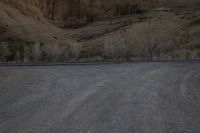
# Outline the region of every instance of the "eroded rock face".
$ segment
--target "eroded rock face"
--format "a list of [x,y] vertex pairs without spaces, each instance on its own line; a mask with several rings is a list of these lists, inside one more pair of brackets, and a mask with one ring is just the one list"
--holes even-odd
[[71,21],[74,23],[76,20],[85,22],[92,21],[97,18],[100,17],[116,16],[123,15],[133,14],[143,10],[148,10],[161,4],[158,3],[161,2],[165,5],[182,5],[188,6],[188,4],[186,3],[197,4],[195,3],[200,3],[199,0],[191,0],[191,2],[188,2],[185,0],[179,0],[175,1],[171,0],[0,0],[0,2],[2,1],[7,3],[19,9],[20,11],[29,16],[36,16],[40,15],[43,16],[48,19],[57,22],[62,22]]
[[28,16],[36,17],[41,16],[43,16],[48,19],[55,22],[61,22],[71,21],[74,23],[76,20],[80,22],[81,21],[85,22],[92,21],[99,17],[104,17],[121,15],[125,15],[132,14],[136,12],[141,9],[141,10],[155,6],[157,0],[142,0],[144,1],[136,0],[27,0],[14,0],[16,1],[10,0],[0,0],[2,1],[17,8],[23,13]]
[[43,0],[43,2],[41,4],[40,8],[44,16],[49,19],[57,21],[62,21],[69,20],[73,19],[86,20],[86,11],[82,5],[82,4],[80,0]]

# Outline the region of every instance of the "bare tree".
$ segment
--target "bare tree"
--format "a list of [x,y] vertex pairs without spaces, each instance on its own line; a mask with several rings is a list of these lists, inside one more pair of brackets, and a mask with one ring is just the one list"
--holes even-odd
[[72,56],[73,59],[78,60],[78,59],[80,55],[81,49],[81,47],[80,43],[74,42],[75,43],[71,43],[70,48],[70,49]]
[[104,55],[109,58],[116,60],[119,59],[126,58],[127,54],[127,47],[124,40],[121,35],[122,34],[115,34],[117,35],[112,35],[108,36],[105,38],[104,47]]
[[165,53],[171,49],[175,46],[175,41],[177,41],[177,37],[179,29],[177,25],[174,23],[168,21],[164,21],[159,20],[155,21],[151,21],[147,23],[141,23],[133,25],[131,29],[127,32],[126,41],[128,44],[128,45],[132,51],[134,53],[138,56],[143,58],[144,59],[152,60],[155,58],[159,59],[161,55]]
[[191,56],[192,60],[199,60],[200,58],[200,50],[197,50],[197,49],[193,51]]
[[45,61],[50,62],[58,62],[60,59],[60,57],[62,53],[62,51],[59,44],[47,44],[45,45],[44,45],[42,49],[43,51],[44,54],[45,52],[44,59]]
[[32,43],[31,54],[32,58],[34,62],[38,62],[40,59],[41,53],[42,51],[41,50],[40,43],[34,43],[33,45]]
[[30,51],[30,45],[26,46],[28,45],[24,45],[23,48],[23,62],[26,63],[30,62],[30,54],[31,56]]
[[10,53],[10,51],[8,47],[8,43],[6,42],[2,42],[0,45],[0,62],[5,62],[8,60],[6,59],[7,57]]

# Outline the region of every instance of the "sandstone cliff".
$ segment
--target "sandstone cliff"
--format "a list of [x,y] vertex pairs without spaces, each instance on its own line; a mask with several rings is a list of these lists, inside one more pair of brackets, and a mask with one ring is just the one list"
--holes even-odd
[[9,0],[0,0],[7,4],[18,9],[19,10],[24,14],[30,17],[30,16],[35,17],[43,16],[50,20],[52,20],[56,22],[64,22],[68,20],[73,20],[92,21],[97,18],[102,17],[113,16],[126,15],[130,15],[137,12],[153,8],[154,7],[158,4],[157,0],[142,0],[144,1],[136,0],[105,0],[107,1],[101,0],[49,0],[15,0],[17,1]]

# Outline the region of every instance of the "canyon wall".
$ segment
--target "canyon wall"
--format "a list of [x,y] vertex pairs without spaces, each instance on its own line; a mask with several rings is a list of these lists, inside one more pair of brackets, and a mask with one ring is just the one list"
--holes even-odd
[[164,5],[161,6],[187,6],[192,5],[190,6],[200,5],[200,1],[198,0],[190,0],[192,1],[188,2],[185,0],[179,0],[175,1],[171,0],[13,0],[0,0],[8,4],[17,8],[23,13],[29,16],[34,16],[34,15],[38,16],[43,16],[48,19],[55,22],[65,22],[68,20],[79,20],[84,21],[86,22],[95,20],[96,18],[103,17],[116,16],[123,15],[127,15],[140,12],[147,10],[149,10],[155,7],[160,6],[159,2],[160,2]]
[[106,17],[122,15],[126,15],[135,13],[155,7],[158,3],[157,0],[27,0],[14,0],[16,1],[10,0],[0,0],[5,3],[10,4],[9,5],[19,9],[23,14],[34,17],[43,16],[48,19],[55,22],[64,22],[72,20],[77,20],[86,22],[95,20],[97,18],[102,17]]
[[154,7],[158,4],[157,0],[72,0],[44,0],[41,4],[40,8],[43,12],[44,16],[51,20],[60,21],[73,20],[75,19],[85,21],[92,21],[96,19],[96,18],[103,17],[132,14],[140,11],[149,9]]
[[85,20],[86,22],[86,11],[80,0],[49,0],[45,0],[40,3],[40,9],[43,15],[50,20],[61,22],[63,21],[76,19],[81,20]]

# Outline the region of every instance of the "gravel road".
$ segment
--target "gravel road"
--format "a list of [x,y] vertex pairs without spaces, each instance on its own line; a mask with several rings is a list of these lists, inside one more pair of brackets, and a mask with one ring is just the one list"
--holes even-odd
[[200,62],[165,62],[161,63],[130,63],[118,64],[96,65],[46,66],[14,66],[10,67],[0,66],[0,133],[200,133]]

